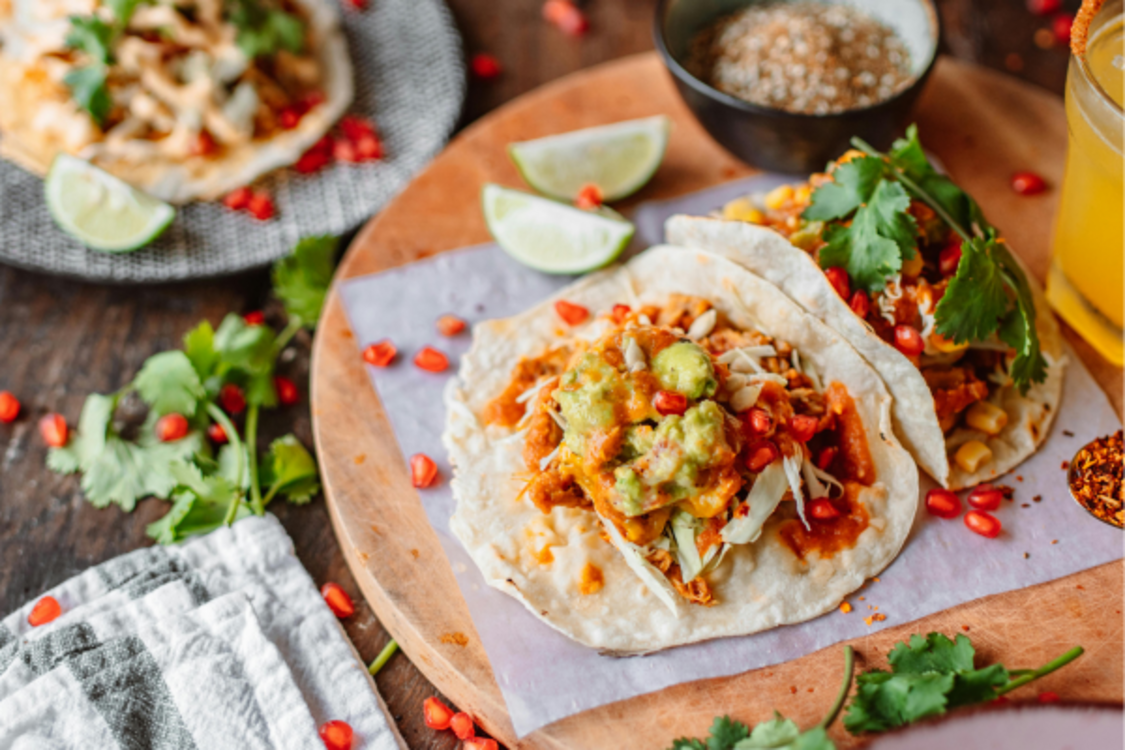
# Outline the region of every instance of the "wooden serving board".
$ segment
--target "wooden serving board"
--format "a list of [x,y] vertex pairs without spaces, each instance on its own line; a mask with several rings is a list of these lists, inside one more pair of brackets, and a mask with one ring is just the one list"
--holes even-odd
[[[837,645],[791,662],[730,677],[684,684],[560,720],[517,742],[499,690],[451,570],[411,483],[389,422],[364,369],[337,294],[330,295],[312,354],[312,407],[315,435],[331,518],[350,567],[378,617],[424,674],[462,709],[472,713],[488,731],[512,748],[666,748],[676,736],[704,734],[714,715],[726,713],[750,722],[765,719],[775,707],[805,727],[817,722],[833,700],[842,672],[841,648]],[[338,271],[337,280],[378,272],[448,250],[489,241],[477,195],[485,181],[523,187],[504,149],[509,142],[660,113],[675,121],[666,159],[654,179],[633,201],[663,199],[752,174],[752,170],[721,149],[690,116],[655,54],[643,54],[582,71],[519,98],[469,127],[376,218],[356,237]],[[1046,274],[1057,189],[1033,198],[1019,197],[1008,188],[1012,172],[1031,169],[1057,186],[1063,177],[1066,126],[1062,100],[1046,92],[970,64],[941,59],[915,114],[928,146],[984,208],[1040,279]],[[1112,563],[1044,585],[983,599],[852,642],[862,658],[879,665],[892,644],[914,632],[970,632],[983,658],[1022,668],[1040,664],[1078,643],[1088,648],[1080,663],[1048,677],[1026,692],[1051,689],[1073,700],[1121,703],[1123,678],[1122,563]],[[1068,337],[1121,413],[1122,371],[1107,364],[1068,330]],[[841,749],[861,745],[836,723],[831,734]],[[957,581],[934,581],[935,586],[957,586]]]

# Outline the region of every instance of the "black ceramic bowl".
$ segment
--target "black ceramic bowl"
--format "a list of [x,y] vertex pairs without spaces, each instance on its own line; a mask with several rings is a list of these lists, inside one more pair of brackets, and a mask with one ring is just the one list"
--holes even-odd
[[849,148],[850,139],[857,135],[879,149],[886,149],[907,125],[911,108],[935,64],[940,36],[940,18],[932,0],[846,0],[847,4],[865,11],[895,30],[908,47],[915,81],[893,97],[868,107],[821,115],[794,113],[753,104],[718,90],[690,74],[682,63],[696,34],[719,17],[755,3],[755,0],[658,0],[654,27],[655,43],[685,102],[706,130],[732,154],[760,169],[796,174],[818,171]]

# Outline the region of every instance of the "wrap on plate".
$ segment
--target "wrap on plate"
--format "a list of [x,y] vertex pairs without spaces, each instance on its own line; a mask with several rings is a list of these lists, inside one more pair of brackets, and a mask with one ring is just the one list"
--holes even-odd
[[713,638],[746,634],[812,618],[829,611],[893,560],[909,533],[918,503],[918,469],[894,436],[890,414],[891,399],[877,373],[838,335],[767,282],[720,256],[664,246],[651,249],[623,265],[592,275],[521,315],[475,325],[471,349],[446,392],[447,424],[443,439],[455,470],[451,485],[458,504],[450,525],[491,585],[519,599],[537,617],[584,645],[619,654],[642,653]]
[[897,434],[920,466],[942,485],[956,490],[994,479],[1031,456],[1046,438],[1060,402],[1065,359],[1059,328],[1037,283],[988,224],[971,198],[928,164],[912,128],[887,156],[852,151],[804,185],[784,186],[764,196],[748,196],[728,203],[717,217],[672,216],[664,226],[668,242],[720,254],[761,275],[838,332],[880,373],[894,398],[893,415]]
[[324,136],[353,100],[352,70],[335,3],[324,0],[187,0],[175,3],[132,3],[101,0],[9,0],[0,3],[0,88],[6,95],[0,111],[0,155],[42,175],[62,151],[85,159],[152,195],[172,203],[215,199],[279,167],[291,165]]

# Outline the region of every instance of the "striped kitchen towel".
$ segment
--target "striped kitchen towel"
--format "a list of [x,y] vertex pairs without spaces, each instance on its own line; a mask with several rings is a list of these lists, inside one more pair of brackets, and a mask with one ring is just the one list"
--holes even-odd
[[[355,730],[355,749],[398,750],[405,747],[358,656],[295,555],[289,538],[275,517],[251,518],[178,546],[143,548],[90,569],[46,593],[59,601],[64,613],[51,623],[33,629],[27,622],[34,600],[0,622],[0,748],[123,748],[324,747],[313,731],[312,741],[304,730],[332,720],[345,721]],[[209,671],[193,660],[217,648],[225,633],[231,637],[225,670]],[[223,695],[228,711],[215,713],[206,701],[184,700],[194,690]],[[261,640],[248,663],[236,647]],[[273,717],[285,718],[284,742],[276,740]],[[215,728],[237,720],[244,723],[228,734],[214,733]],[[85,726],[80,744],[69,744],[69,731]],[[254,692],[266,674],[274,687],[259,696]],[[152,726],[136,724],[138,707],[155,722]],[[295,715],[287,696],[299,695],[302,707]],[[198,712],[210,715],[215,723],[199,722]]]

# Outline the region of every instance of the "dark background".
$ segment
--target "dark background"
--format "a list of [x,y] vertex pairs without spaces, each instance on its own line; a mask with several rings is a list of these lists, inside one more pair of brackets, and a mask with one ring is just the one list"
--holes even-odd
[[[60,477],[44,468],[45,450],[35,423],[46,412],[59,411],[74,425],[87,393],[114,391],[130,380],[149,355],[179,346],[182,335],[204,317],[216,324],[229,311],[244,312],[265,307],[275,326],[281,312],[268,305],[269,281],[266,271],[217,280],[143,288],[102,286],[43,276],[0,266],[0,390],[12,391],[24,406],[17,422],[0,426],[0,616],[91,565],[149,543],[144,526],[164,514],[167,504],[154,500],[143,502],[133,514],[95,509],[83,500],[76,476]],[[583,38],[570,38],[541,19],[541,0],[448,0],[463,35],[466,56],[485,51],[499,58],[504,73],[493,81],[470,81],[462,127],[526,91],[573,71],[614,58],[652,49],[651,30],[654,0],[590,0],[582,5],[590,20],[590,30]],[[938,0],[945,28],[943,52],[1010,73],[1062,95],[1068,51],[1048,43],[1052,20],[1029,12],[1024,0]],[[316,582],[337,581],[357,598],[358,612],[344,624],[362,656],[371,661],[389,637],[364,603],[339,551],[322,499],[304,507],[272,506],[294,540],[298,555]],[[409,747],[448,750],[459,745],[451,733],[430,731],[422,722],[421,703],[436,691],[403,654],[397,654],[377,678],[378,685]],[[301,405],[264,413],[262,431],[267,438],[292,430],[308,445],[312,445],[307,399],[309,337],[302,333],[296,340],[297,357],[279,366],[279,372],[296,380],[302,391]],[[1063,8],[1073,13],[1079,2],[1068,0]]]

